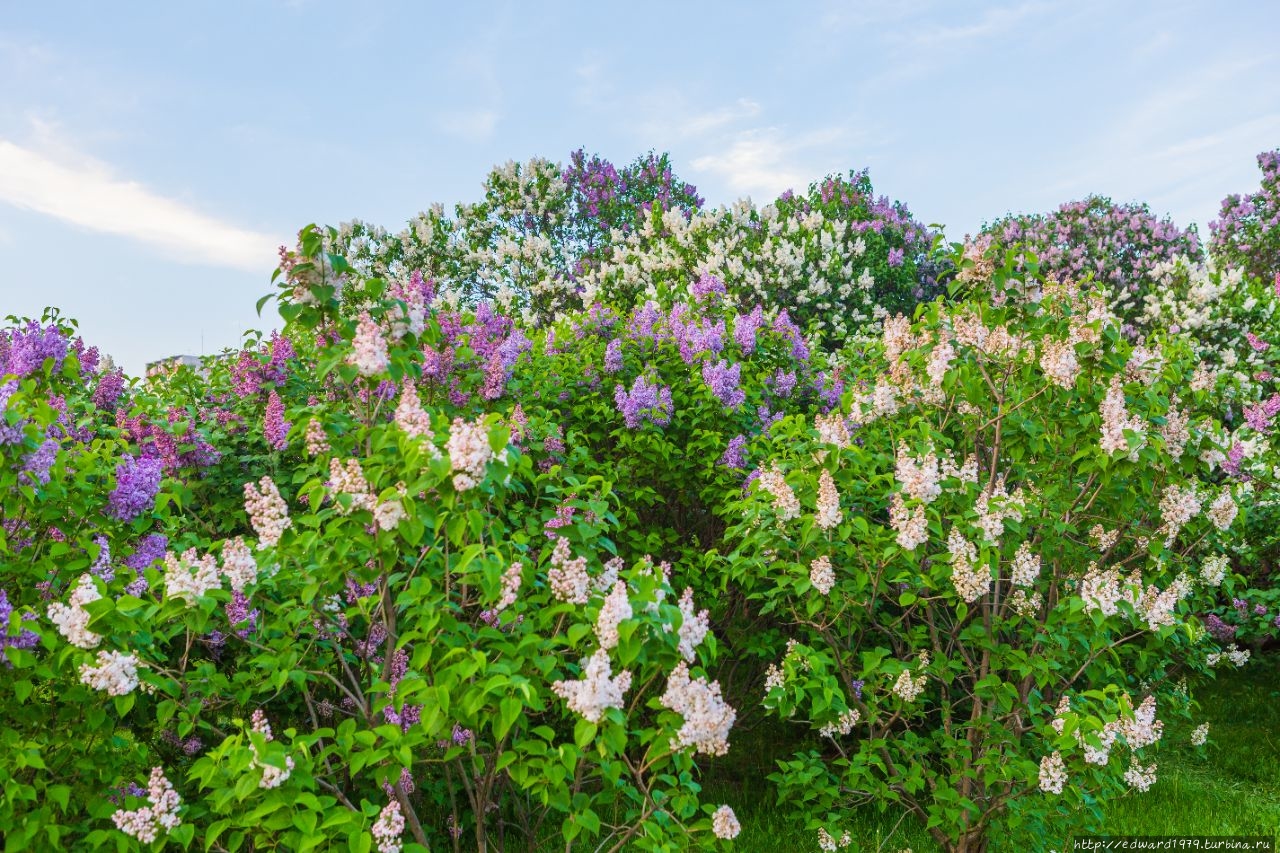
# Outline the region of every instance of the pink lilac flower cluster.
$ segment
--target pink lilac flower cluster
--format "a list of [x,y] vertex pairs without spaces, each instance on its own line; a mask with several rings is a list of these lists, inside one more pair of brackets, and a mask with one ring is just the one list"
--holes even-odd
[[150,805],[134,810],[117,810],[111,817],[118,829],[145,844],[154,843],[162,830],[167,833],[181,824],[178,810],[181,805],[181,799],[169,781],[165,778],[162,768],[156,767],[151,770],[147,792],[147,799]]

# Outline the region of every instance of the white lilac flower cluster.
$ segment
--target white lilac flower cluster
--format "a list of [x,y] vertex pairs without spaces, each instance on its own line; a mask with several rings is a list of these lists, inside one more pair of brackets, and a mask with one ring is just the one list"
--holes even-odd
[[100,651],[96,655],[97,665],[82,664],[78,670],[81,683],[112,696],[122,696],[130,693],[139,686],[138,674],[139,660],[134,654],[115,651]]
[[1041,758],[1039,769],[1039,787],[1042,792],[1061,795],[1067,782],[1067,775],[1064,760],[1059,750]]
[[1193,731],[1190,737],[1191,744],[1197,746],[1203,746],[1207,742],[1210,724],[1206,722],[1196,727]]
[[741,830],[741,826],[732,808],[727,805],[721,805],[712,815],[712,830],[715,837],[724,840],[731,840],[737,837]]
[[1206,513],[1217,530],[1225,531],[1230,528],[1238,514],[1238,507],[1229,489],[1225,489],[1211,503]]
[[501,579],[502,587],[502,594],[494,609],[497,614],[515,604],[522,583],[523,565],[520,561],[515,561],[504,572]]
[[181,824],[178,812],[182,800],[163,773],[162,767],[154,767],[151,772],[148,785],[147,799],[150,805],[133,810],[118,809],[111,818],[119,830],[145,844],[154,842],[162,829],[167,833]]
[[91,619],[90,613],[83,606],[102,597],[91,575],[87,573],[80,576],[76,587],[70,596],[68,605],[56,602],[48,606],[47,615],[64,637],[73,645],[79,648],[88,650],[97,647],[101,641],[102,636],[89,630],[87,626]]
[[1001,476],[994,485],[990,485],[981,492],[975,502],[975,510],[977,514],[976,526],[982,532],[984,544],[996,545],[1004,532],[1004,522],[1008,520],[1021,521],[1025,507],[1025,497],[1021,488],[1015,490],[1013,495],[1009,496]]
[[967,603],[971,603],[990,591],[992,580],[992,574],[990,566],[979,561],[977,548],[963,536],[957,527],[953,527],[948,536],[947,546],[952,568],[952,581],[958,595]]
[[398,428],[413,438],[425,438],[427,447],[433,458],[439,457],[439,451],[434,444],[434,434],[432,430],[430,417],[422,406],[415,384],[412,379],[405,379],[402,391],[394,416],[394,421]]
[[852,837],[848,831],[844,831],[838,840],[833,836],[824,828],[818,828],[818,843],[819,849],[825,853],[833,853],[835,851],[849,847],[852,843]]
[[826,415],[822,414],[817,415],[815,419],[815,427],[819,434],[820,440],[824,443],[833,445],[838,448],[845,449],[851,446],[851,438],[848,427],[847,420],[836,411]]
[[921,456],[914,456],[905,442],[900,442],[896,457],[895,478],[905,493],[912,498],[928,503],[937,498],[942,492],[940,484],[941,474],[939,458],[931,447]]
[[1125,781],[1140,792],[1146,792],[1156,781],[1157,764],[1153,763],[1145,768],[1134,761],[1125,772],[1123,777]]
[[1183,527],[1200,512],[1203,502],[1194,483],[1186,488],[1171,484],[1163,490],[1159,505],[1163,524],[1161,530],[1165,535],[1166,547],[1170,547]]
[[828,595],[836,583],[836,577],[830,559],[827,555],[823,555],[812,561],[809,576],[811,584],[822,595]]
[[352,351],[347,358],[347,363],[355,367],[361,376],[368,377],[376,376],[386,371],[390,364],[386,342],[380,328],[366,310],[359,315],[356,333],[352,343]]
[[319,456],[330,451],[330,445],[323,426],[318,418],[311,418],[307,423],[305,430],[305,447],[307,455],[311,457]]
[[[253,755],[250,769],[262,769],[262,776],[259,782],[259,788],[270,789],[278,787],[289,778],[295,765],[293,757],[285,756],[285,767],[278,767],[264,762],[258,753],[256,745],[250,744]],[[273,741],[273,732],[263,710],[255,709],[251,716],[251,726],[253,731],[262,735],[265,741],[269,742]]]
[[798,517],[800,513],[800,503],[791,487],[787,484],[783,473],[775,461],[769,470],[762,472],[755,482],[757,487],[773,497],[773,506],[779,521],[786,521]]
[[1210,667],[1216,667],[1221,661],[1225,659],[1237,668],[1244,666],[1248,661],[1251,655],[1250,650],[1238,648],[1235,644],[1230,644],[1225,651],[1209,653],[1206,657],[1206,664]]
[[1221,585],[1225,578],[1229,565],[1229,560],[1227,556],[1222,554],[1208,556],[1202,563],[1200,570],[1200,578],[1207,585],[1216,587]]
[[465,491],[475,487],[484,479],[486,465],[491,461],[500,458],[491,448],[487,428],[479,421],[468,422],[460,418],[454,418],[445,449],[454,472],[453,481],[454,488],[458,491]]
[[1042,345],[1042,350],[1039,364],[1046,377],[1052,384],[1064,389],[1070,389],[1074,387],[1080,368],[1075,351],[1075,345],[1070,341],[1046,338]]
[[354,458],[348,459],[345,464],[335,457],[329,460],[329,488],[334,496],[345,495],[350,499],[346,504],[335,499],[335,507],[339,513],[345,515],[358,510],[374,511],[376,504],[376,497],[371,493],[371,489],[360,462]]
[[632,679],[631,673],[624,670],[613,678],[608,651],[599,648],[583,665],[583,677],[577,681],[558,680],[552,684],[552,691],[565,700],[570,710],[592,723],[598,723],[608,708],[623,708],[623,696],[630,687]]
[[[1111,378],[1107,393],[1100,408],[1102,421],[1100,446],[1104,453],[1111,455],[1124,450],[1131,461],[1136,461],[1138,452],[1146,440],[1145,426],[1139,418],[1130,415],[1127,408],[1121,375],[1116,375]],[[1133,450],[1129,452],[1129,444],[1125,435],[1126,431],[1136,433],[1140,440]]]
[[819,480],[819,487],[816,507],[815,522],[820,529],[829,530],[838,526],[843,520],[843,514],[840,508],[840,499],[832,476],[828,470],[822,469]]
[[860,720],[860,712],[856,709],[849,709],[839,715],[836,720],[821,727],[819,732],[822,736],[834,739],[838,736],[845,736],[851,733],[854,727]]
[[194,548],[189,548],[179,557],[170,552],[164,556],[165,572],[164,578],[166,597],[173,599],[180,599],[190,606],[194,605],[200,597],[221,586],[221,580],[216,559],[213,554],[207,554],[201,559]]
[[606,650],[615,648],[619,641],[618,627],[622,621],[631,618],[633,614],[626,582],[619,579],[604,599],[595,624],[595,632],[601,648]]
[[693,601],[693,592],[691,587],[686,587],[677,603],[682,618],[678,633],[678,651],[685,660],[690,662],[694,660],[696,649],[706,637],[710,631],[709,610],[705,609],[697,611]]
[[572,558],[569,541],[563,537],[558,536],[550,560],[551,566],[548,571],[548,581],[553,595],[560,601],[576,604],[587,604],[591,587],[591,580],[587,567],[587,557]]
[[371,833],[377,845],[378,853],[400,853],[402,846],[400,841],[405,827],[405,820],[398,801],[392,799],[380,812],[378,817],[371,829]]
[[900,547],[910,551],[928,541],[928,524],[926,514],[926,506],[919,502],[909,509],[901,494],[896,492],[891,496],[889,509],[891,526],[897,533],[896,540]]
[[723,700],[718,682],[709,682],[703,677],[691,678],[687,664],[682,660],[670,674],[665,692],[659,700],[662,706],[682,716],[684,721],[671,743],[671,749],[676,750],[693,747],[696,754],[721,756],[728,752],[728,734],[736,719],[736,711]]
[[930,658],[927,651],[921,651],[917,663],[919,675],[913,678],[910,669],[904,669],[899,675],[891,691],[905,702],[910,703],[915,701],[923,691],[926,684],[926,675],[924,671],[929,666]]
[[257,582],[258,572],[258,566],[249,548],[241,537],[236,537],[225,541],[223,545],[222,558],[223,562],[222,571],[227,578],[231,589],[236,592],[243,592],[246,587]]
[[252,527],[259,537],[258,549],[277,545],[284,531],[293,525],[288,515],[288,508],[271,478],[265,475],[257,484],[249,483],[244,484],[245,510],[249,516]]

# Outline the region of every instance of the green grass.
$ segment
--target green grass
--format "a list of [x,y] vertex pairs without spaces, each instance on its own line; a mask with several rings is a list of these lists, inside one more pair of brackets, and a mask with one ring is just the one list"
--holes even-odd
[[[1199,719],[1210,721],[1210,741],[1204,753],[1189,745],[1190,725],[1168,725],[1155,758],[1159,765],[1158,781],[1146,794],[1133,792],[1106,806],[1103,835],[1280,835],[1280,656],[1262,657],[1240,671],[1223,671],[1219,680],[1201,686],[1194,694],[1200,705]],[[782,733],[765,728],[739,734],[734,750],[744,749],[745,755],[732,765],[717,767],[707,777],[703,802],[733,805],[743,827],[736,849],[756,853],[792,853],[817,850],[816,837],[776,803],[766,778],[773,769],[773,761],[786,754]],[[864,850],[894,852],[909,847],[916,853],[932,853],[939,848],[912,817],[893,810],[883,815],[868,807],[850,812],[844,824]],[[1065,850],[1067,838],[1081,828],[1066,821],[1044,843],[1044,849]],[[1026,853],[993,837],[991,853]]]

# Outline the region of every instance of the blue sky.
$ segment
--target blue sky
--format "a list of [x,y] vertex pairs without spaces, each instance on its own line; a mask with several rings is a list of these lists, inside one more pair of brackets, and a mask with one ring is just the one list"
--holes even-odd
[[434,201],[476,200],[485,174],[495,163],[538,155],[562,161],[578,146],[623,163],[650,149],[671,151],[677,171],[715,205],[749,195],[759,202],[830,172],[869,167],[874,185],[957,238],[1007,211],[1041,211],[1092,192],[1143,202],[1205,232],[1223,195],[1257,188],[1256,153],[1280,145],[1280,7],[1273,2],[1009,2],[679,3],[338,4],[317,0],[152,4],[0,2],[0,314],[37,314],[49,304],[80,320],[83,334],[134,373],[152,358],[232,347],[246,328],[272,325],[254,314],[254,300],[267,292],[275,248],[304,224],[359,218],[396,228]]

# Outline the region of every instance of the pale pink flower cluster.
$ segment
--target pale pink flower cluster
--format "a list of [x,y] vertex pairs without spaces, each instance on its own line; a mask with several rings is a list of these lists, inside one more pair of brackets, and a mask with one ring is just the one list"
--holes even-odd
[[836,582],[836,577],[830,559],[827,555],[822,555],[811,562],[809,577],[812,584],[817,591],[824,596],[829,594]]
[[[1122,380],[1118,374],[1111,378],[1108,391],[1100,408],[1102,421],[1101,430],[1102,435],[1100,445],[1105,454],[1113,454],[1119,451],[1129,451],[1129,445],[1124,434],[1126,430],[1137,433],[1145,443],[1145,428],[1141,420],[1130,415],[1127,409]],[[1128,455],[1131,461],[1136,461],[1140,446]]]
[[1166,535],[1166,547],[1170,546],[1184,526],[1200,512],[1202,505],[1202,500],[1194,484],[1185,488],[1172,484],[1165,487],[1159,504],[1163,525],[1161,529]]
[[1209,667],[1216,667],[1224,658],[1238,668],[1244,666],[1248,661],[1251,655],[1250,650],[1238,648],[1235,644],[1230,644],[1225,651],[1209,653],[1206,657],[1206,662]]
[[898,390],[890,383],[880,379],[869,393],[860,393],[855,395],[854,402],[854,407],[859,420],[864,423],[870,423],[880,417],[888,416],[897,412],[900,407]]
[[843,514],[840,508],[840,499],[832,476],[828,470],[822,469],[819,480],[819,487],[816,505],[815,523],[824,530],[829,530],[839,525],[843,520]]
[[594,580],[592,584],[593,589],[602,592],[612,588],[613,584],[619,579],[621,569],[625,566],[625,561],[620,557],[613,557],[604,564],[602,572]]
[[992,575],[990,567],[984,564],[979,564],[977,548],[962,535],[957,527],[953,527],[949,533],[947,545],[952,567],[952,580],[957,592],[965,602],[971,603],[987,593],[991,589]]
[[278,544],[284,530],[292,526],[292,522],[288,515],[288,508],[272,479],[268,476],[263,476],[256,487],[252,482],[244,484],[245,510],[250,518],[251,524],[259,538],[259,549]]
[[236,537],[224,542],[222,553],[223,566],[222,571],[227,578],[233,591],[240,592],[257,581],[258,567],[250,549],[241,537]]
[[957,466],[952,456],[948,452],[941,460],[941,469],[944,477],[955,478],[963,482],[976,484],[978,480],[978,466],[976,454],[969,454],[961,466]]
[[1228,556],[1219,554],[1208,557],[1201,563],[1200,577],[1203,582],[1210,586],[1219,586],[1225,578],[1229,564]]
[[928,531],[925,505],[917,504],[909,510],[900,492],[891,496],[889,513],[891,525],[897,533],[897,541],[900,546],[909,551],[928,541]]
[[414,438],[426,438],[433,456],[439,456],[439,451],[434,445],[434,434],[431,428],[430,415],[423,409],[414,381],[407,378],[404,382],[402,392],[394,416],[394,421],[399,429]]
[[945,376],[956,357],[956,352],[949,339],[944,339],[935,345],[932,350],[926,366],[926,373],[929,378],[931,388],[935,390],[940,389]]
[[800,503],[790,486],[786,482],[783,473],[775,461],[769,470],[762,472],[756,481],[756,486],[769,494],[773,497],[773,507],[777,514],[779,521],[785,521],[796,518],[800,513]]
[[499,601],[495,607],[495,612],[501,612],[516,602],[522,582],[523,564],[517,561],[512,563],[504,572],[502,578],[502,594]]
[[707,609],[697,612],[693,600],[693,590],[687,586],[677,604],[682,617],[681,625],[678,631],[678,651],[685,660],[693,662],[696,649],[710,632],[709,613]]
[[366,510],[373,512],[376,505],[376,498],[372,493],[360,462],[354,458],[347,459],[345,465],[336,458],[331,458],[329,465],[329,487],[334,496],[345,495],[350,497],[350,503],[345,506],[336,500],[334,504],[339,513],[345,515],[357,510]]
[[589,598],[591,581],[587,568],[587,559],[584,557],[572,558],[569,541],[563,537],[558,537],[551,557],[551,567],[548,571],[548,579],[553,595],[561,601],[577,604],[586,604]]
[[1052,384],[1065,389],[1073,388],[1080,369],[1074,346],[1070,341],[1046,339],[1042,347],[1042,352],[1039,363],[1046,377]]
[[486,465],[497,456],[491,448],[487,429],[480,421],[468,422],[460,418],[454,418],[445,447],[454,473],[453,484],[456,491],[465,491],[475,487],[483,480]]
[[1106,766],[1109,761],[1110,752],[1121,731],[1123,723],[1115,719],[1105,724],[1096,735],[1098,743],[1095,747],[1078,729],[1076,733],[1077,740],[1082,746],[1086,763],[1102,766]]
[[582,679],[574,681],[558,680],[552,684],[552,691],[567,701],[568,708],[592,723],[598,723],[608,708],[623,708],[623,696],[630,686],[632,678],[631,673],[624,670],[612,678],[611,665],[607,650],[598,649],[585,664]]
[[1008,519],[1021,522],[1025,499],[1021,489],[1016,490],[1012,497],[1006,492],[1002,478],[994,485],[984,489],[975,502],[975,510],[978,514],[977,527],[982,531],[984,543],[991,545],[997,544],[1004,531],[1004,522]]
[[712,814],[712,830],[715,837],[724,840],[732,840],[738,836],[741,830],[741,826],[732,808],[727,805],[722,805]]
[[374,519],[380,529],[384,531],[394,530],[407,516],[402,501],[395,499],[385,501],[379,502],[373,510]]
[[216,559],[212,554],[207,554],[202,558],[198,557],[196,549],[190,547],[179,557],[170,552],[164,556],[165,572],[164,578],[166,597],[172,599],[181,599],[189,606],[194,605],[200,597],[221,586],[221,582]]
[[1100,524],[1096,524],[1089,530],[1089,536],[1092,543],[1100,550],[1105,552],[1110,550],[1117,542],[1120,534],[1119,530],[1108,531]]
[[1115,568],[1101,570],[1096,562],[1091,562],[1079,585],[1079,592],[1085,604],[1087,613],[1097,609],[1105,616],[1115,615],[1118,611],[1118,604],[1122,597],[1120,586],[1121,575]]
[[347,359],[348,364],[353,365],[362,376],[372,377],[384,372],[389,366],[389,358],[386,342],[378,325],[365,310],[360,315],[355,336],[353,340],[353,349]]
[[922,693],[926,683],[926,677],[923,673],[913,679],[910,669],[901,672],[892,689],[893,693],[906,702],[913,702]]
[[902,441],[897,449],[895,477],[905,493],[911,497],[929,504],[941,494],[939,459],[931,447],[924,455],[917,457],[912,455],[906,443]]
[[1007,599],[1009,607],[1017,614],[1024,617],[1033,617],[1038,613],[1043,603],[1043,598],[1039,592],[1033,592],[1029,595],[1026,589],[1020,588],[1015,588]]
[[1032,553],[1028,542],[1024,542],[1019,546],[1014,558],[1011,573],[1011,581],[1015,586],[1028,587],[1032,586],[1039,576],[1041,569],[1041,561],[1039,556]]
[[162,828],[166,833],[182,823],[177,811],[181,804],[181,798],[164,775],[162,768],[154,767],[149,779],[147,800],[151,805],[134,810],[118,809],[111,818],[119,830],[145,844],[154,842]]
[[400,841],[405,827],[405,821],[398,800],[390,800],[381,811],[371,830],[372,835],[376,843],[379,853],[400,853],[402,846]]
[[329,452],[331,448],[323,426],[318,418],[312,418],[307,423],[305,430],[305,447],[307,455],[314,457]]
[[96,657],[97,665],[82,664],[79,669],[80,682],[93,689],[103,691],[112,696],[121,696],[129,694],[138,687],[139,681],[137,671],[139,664],[138,658],[134,654],[99,650]]
[[1141,792],[1146,792],[1156,781],[1157,764],[1153,763],[1145,769],[1134,760],[1126,771],[1123,778],[1129,784]]
[[1055,709],[1055,716],[1051,723],[1052,726],[1059,735],[1063,734],[1066,722],[1065,717],[1070,711],[1070,700],[1067,695],[1063,695]]
[[[263,762],[258,754],[256,746],[251,746],[253,757],[250,768],[262,768],[262,777],[259,783],[259,787],[265,789],[272,789],[278,787],[289,778],[295,765],[293,758],[286,755],[285,767],[281,768]],[[262,734],[263,738],[268,742],[273,741],[273,735],[271,727],[265,715],[261,710],[257,709],[251,714],[252,731]]]
[[1041,758],[1039,773],[1039,787],[1044,793],[1061,794],[1067,782],[1067,775],[1064,761],[1060,752],[1056,751]]
[[892,317],[886,317],[883,322],[882,341],[886,359],[890,362],[896,362],[903,354],[916,346],[916,342],[910,328],[910,319],[900,313]]
[[719,756],[726,754],[729,747],[727,737],[736,719],[736,711],[722,699],[720,685],[715,681],[708,683],[704,676],[691,680],[687,664],[682,660],[670,674],[666,690],[660,700],[661,705],[684,717],[684,722],[670,743],[673,751],[693,746],[695,753]]
[[1224,489],[1220,494],[1210,505],[1207,514],[1210,520],[1218,531],[1225,531],[1230,528],[1238,513],[1238,508],[1229,489]]
[[834,837],[824,828],[818,828],[818,843],[819,849],[825,853],[833,853],[839,849],[843,849],[849,847],[852,843],[852,837],[848,831],[844,831],[839,840]]
[[1210,726],[1207,722],[1200,725],[1194,729],[1190,737],[1191,744],[1197,746],[1203,746],[1207,741]]
[[1165,443],[1167,451],[1174,460],[1179,459],[1185,451],[1186,444],[1190,439],[1190,420],[1185,410],[1181,408],[1179,400],[1175,397],[1171,402],[1169,409],[1165,416],[1165,423],[1160,426],[1160,433]]
[[1213,390],[1217,382],[1217,377],[1213,369],[1202,362],[1196,369],[1189,385],[1192,391],[1205,392]]
[[840,714],[836,720],[821,727],[820,734],[833,739],[838,736],[846,736],[851,733],[854,727],[860,721],[860,712],[856,709],[850,709]]
[[629,598],[627,584],[620,579],[615,584],[612,590],[604,599],[596,621],[595,632],[602,649],[614,649],[619,641],[618,627],[622,621],[633,617],[633,612]]
[[1136,750],[1153,744],[1161,740],[1164,723],[1156,719],[1156,702],[1154,696],[1148,696],[1141,705],[1134,709],[1132,718],[1122,720],[1120,726],[1126,743],[1131,749]]
[[846,419],[838,412],[834,411],[828,415],[818,414],[815,419],[815,426],[823,443],[830,444],[842,449],[851,447],[851,437],[848,430]]
[[1162,591],[1152,584],[1148,586],[1135,606],[1137,613],[1146,619],[1150,630],[1156,631],[1163,626],[1176,624],[1175,613],[1177,604],[1191,593],[1190,579],[1184,574],[1180,574],[1166,590]]
[[87,627],[91,619],[89,612],[83,606],[101,598],[92,576],[86,573],[81,576],[66,605],[56,602],[48,606],[47,615],[61,633],[72,645],[85,650],[94,648],[101,642],[102,636],[91,631]]
[[1157,351],[1141,346],[1137,346],[1132,351],[1125,368],[1128,379],[1140,381],[1147,385],[1151,385],[1158,378],[1164,362]]

